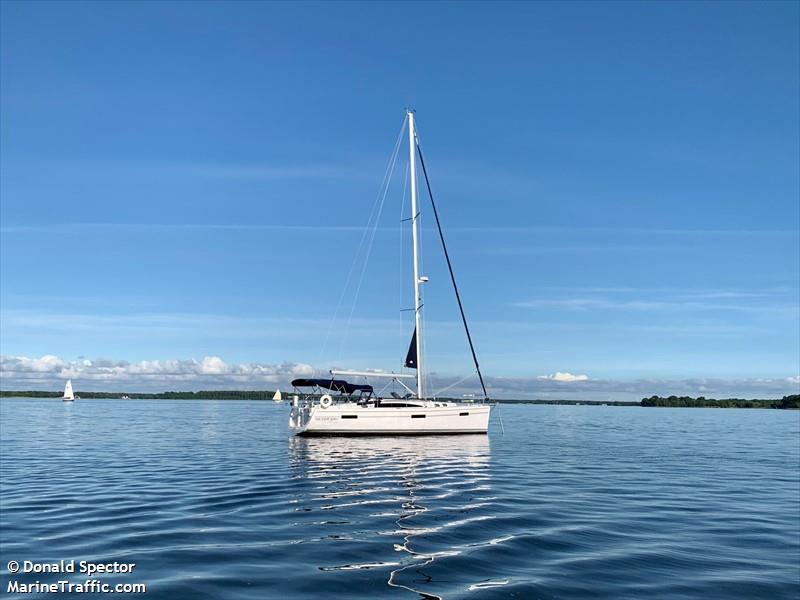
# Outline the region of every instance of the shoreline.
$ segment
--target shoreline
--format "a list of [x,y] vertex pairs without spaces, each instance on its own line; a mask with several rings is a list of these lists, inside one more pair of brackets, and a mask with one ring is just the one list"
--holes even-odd
[[[800,393],[773,399],[746,399],[738,398],[716,399],[702,397],[674,396],[665,397],[653,396],[634,401],[575,400],[567,399],[490,399],[491,403],[512,405],[521,404],[545,405],[594,406],[633,406],[647,408],[730,408],[791,410],[800,409]],[[172,392],[150,393],[122,392],[76,392],[76,398],[82,400],[202,400],[275,402],[272,397],[275,391],[234,390],[204,391],[194,392]],[[0,390],[0,399],[7,398],[37,400],[50,400],[63,398],[61,392],[39,391]],[[443,400],[470,403],[458,398],[439,398]],[[282,402],[291,403],[291,395],[287,394],[287,398]]]

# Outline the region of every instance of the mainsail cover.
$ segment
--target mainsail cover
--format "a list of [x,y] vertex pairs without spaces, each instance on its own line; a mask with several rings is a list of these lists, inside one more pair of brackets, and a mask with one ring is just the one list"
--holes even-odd
[[405,361],[405,367],[417,369],[417,358],[417,332],[415,328],[407,354]]

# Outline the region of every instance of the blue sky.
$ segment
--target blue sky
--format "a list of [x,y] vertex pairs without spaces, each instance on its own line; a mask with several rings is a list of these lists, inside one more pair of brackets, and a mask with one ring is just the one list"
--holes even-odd
[[[4,387],[18,387],[22,379],[50,386],[73,374],[88,388],[264,387],[313,368],[399,368],[411,330],[398,311],[409,304],[408,263],[401,272],[401,248],[408,249],[407,231],[400,226],[405,153],[401,153],[357,299],[347,279],[407,106],[413,106],[481,363],[497,395],[628,397],[673,391],[770,396],[797,391],[800,356],[800,121],[798,3],[422,3],[3,3],[0,83],[0,305]],[[428,362],[442,385],[471,372],[469,356],[429,215],[423,213]]]

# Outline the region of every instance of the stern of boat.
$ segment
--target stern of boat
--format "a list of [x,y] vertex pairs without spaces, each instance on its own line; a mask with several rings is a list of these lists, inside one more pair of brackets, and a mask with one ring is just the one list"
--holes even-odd
[[300,400],[298,396],[294,396],[292,400],[292,406],[289,418],[289,429],[296,435],[305,431],[311,418],[311,402],[304,400]]

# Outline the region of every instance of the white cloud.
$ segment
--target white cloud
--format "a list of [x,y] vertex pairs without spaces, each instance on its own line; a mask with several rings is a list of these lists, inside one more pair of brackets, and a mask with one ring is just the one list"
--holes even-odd
[[646,288],[624,287],[546,287],[541,292],[551,291],[554,295],[521,300],[511,303],[517,308],[570,310],[577,312],[600,311],[681,312],[722,311],[741,311],[759,313],[779,311],[793,315],[797,315],[797,289],[785,287],[765,287],[748,289],[728,288],[700,288],[660,287]]
[[[762,313],[767,310],[774,311],[787,311],[793,314],[797,312],[796,304],[789,303],[768,302],[750,303],[722,303],[701,298],[696,299],[648,300],[626,300],[602,298],[562,298],[560,299],[537,299],[515,302],[511,305],[518,308],[545,308],[564,309],[578,311],[602,310],[645,311],[745,311]],[[751,301],[753,297],[740,297]]]
[[200,364],[200,372],[203,374],[223,374],[227,372],[229,367],[220,357],[213,356],[203,358]]
[[66,363],[59,358],[53,355],[45,355],[39,358],[16,357],[18,368],[36,373],[45,373],[60,369],[64,367]]
[[589,377],[585,374],[575,375],[568,372],[557,372],[549,375],[545,375],[537,377],[537,379],[542,380],[548,380],[560,382],[569,382],[588,381]]

